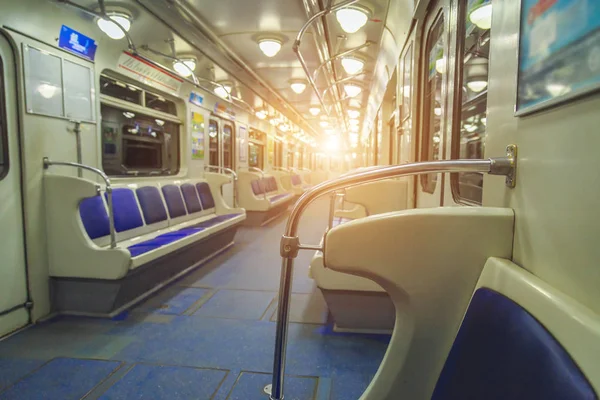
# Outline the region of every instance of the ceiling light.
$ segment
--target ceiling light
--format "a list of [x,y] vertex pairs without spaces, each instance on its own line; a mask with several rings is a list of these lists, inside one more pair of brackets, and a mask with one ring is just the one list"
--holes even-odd
[[283,132],[286,132],[290,130],[290,129],[289,125],[284,123],[284,124],[279,125],[279,129]]
[[349,128],[350,131],[353,132],[358,132],[359,130],[359,126],[357,125],[351,125]]
[[127,111],[123,112],[123,114],[125,117],[130,119],[135,117],[135,114],[132,112]]
[[348,110],[348,115],[349,117],[354,119],[359,118],[360,114],[360,111],[356,110]]
[[351,57],[344,57],[341,61],[342,66],[347,74],[352,75],[358,74],[363,69],[365,62],[357,58]]
[[443,74],[446,72],[446,58],[444,57],[441,58],[436,60],[435,64],[435,68],[438,73]]
[[127,33],[130,29],[131,25],[131,20],[129,16],[123,13],[108,13],[107,15],[109,19],[99,18],[97,22],[98,27],[107,35],[111,38],[116,40],[124,38],[125,34],[119,26],[120,25]]
[[180,59],[173,62],[173,67],[176,72],[180,75],[184,77],[188,77],[188,76],[192,75],[196,67],[196,60],[193,58],[188,58],[186,59]]
[[324,128],[329,126],[329,122],[327,121],[320,121],[320,126]]
[[348,121],[350,125],[359,125],[360,121],[358,119],[352,118],[350,119],[348,120],[350,121]]
[[263,39],[258,42],[259,47],[264,54],[268,57],[274,57],[280,50],[282,46],[282,42],[276,39]]
[[487,88],[488,82],[485,80],[475,80],[467,82],[467,87],[472,91],[478,93],[482,91]]
[[336,18],[340,25],[343,30],[347,33],[354,33],[364,26],[368,20],[368,17],[366,12],[360,9],[353,7],[349,7],[341,9],[336,12]]
[[352,154],[352,158],[355,159],[357,158],[357,155],[354,151]]
[[361,92],[362,91],[361,87],[355,84],[349,83],[344,85],[344,89],[347,96],[350,97],[354,97],[358,96]]
[[435,107],[434,110],[434,114],[437,116],[441,116],[442,112],[442,111],[441,107]]
[[476,8],[471,11],[469,15],[469,20],[478,27],[482,29],[487,30],[491,28],[492,14],[492,4],[488,1]]
[[279,124],[280,122],[281,121],[277,118],[273,118],[269,121],[271,125],[275,126]]
[[328,135],[330,135],[334,133],[334,130],[332,129],[325,129],[324,133],[325,132]]
[[326,149],[332,151],[337,151],[339,148],[339,141],[337,136],[330,136],[326,144]]
[[164,120],[156,119],[155,120],[155,121],[158,125],[162,127],[163,125],[164,127],[165,122]]
[[260,120],[264,120],[267,116],[267,115],[266,111],[262,110],[260,110],[255,112],[256,117],[260,119]]
[[290,85],[291,89],[297,94],[301,94],[305,90],[307,85],[306,84],[304,81],[294,81],[290,83]]
[[314,116],[316,116],[320,113],[321,109],[318,107],[310,107],[309,110],[310,114]]
[[227,99],[229,96],[232,90],[232,88],[231,84],[224,83],[220,85],[216,87],[215,86],[214,93],[220,97]]

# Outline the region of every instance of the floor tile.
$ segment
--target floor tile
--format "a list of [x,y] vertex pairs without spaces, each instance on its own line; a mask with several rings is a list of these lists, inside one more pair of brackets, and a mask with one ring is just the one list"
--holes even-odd
[[196,302],[209,292],[209,289],[195,288],[188,288],[172,287],[145,302],[134,310],[137,311],[149,312],[158,314],[177,315],[181,314],[184,312]]
[[79,400],[120,366],[120,362],[108,361],[62,358],[58,358],[51,361],[15,384],[0,394],[0,400],[46,399]]
[[0,391],[35,369],[42,365],[45,362],[40,360],[16,359],[0,359]]
[[140,400],[145,399],[168,400],[210,400],[219,387],[227,374],[227,371],[210,369],[202,369],[173,366],[162,366],[138,364],[133,367],[126,375],[98,399],[105,400]]
[[[272,375],[268,374],[248,372],[242,372],[227,400],[264,400],[269,397],[263,391],[265,386],[271,383],[272,379]],[[285,376],[285,390],[284,394],[286,400],[312,400],[315,398],[317,386],[317,378],[311,377],[305,377]]]
[[275,298],[276,292],[251,291],[245,290],[226,290],[222,289],[215,294],[199,309],[192,315],[196,316],[256,320],[260,319],[274,298]]
[[[328,308],[320,290],[317,290],[311,294],[292,294],[291,297],[289,320],[291,322],[311,324],[325,324],[328,319]],[[271,317],[271,321],[277,321],[277,311],[275,311]]]

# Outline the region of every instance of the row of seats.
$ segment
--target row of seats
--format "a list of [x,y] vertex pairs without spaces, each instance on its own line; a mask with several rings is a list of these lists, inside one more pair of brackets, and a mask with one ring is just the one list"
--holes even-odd
[[[174,221],[182,217],[198,217],[214,212],[215,203],[208,184],[204,181],[195,184],[185,183],[181,185],[171,184],[163,185],[160,189],[155,186],[143,186],[133,189],[126,187],[120,187],[113,189],[113,204],[115,228],[116,232],[120,233],[151,225],[163,223],[163,227],[169,220]],[[133,258],[181,239],[238,216],[238,212],[211,217],[190,225],[160,234],[128,246],[127,249]],[[92,240],[106,237],[110,234],[107,210],[102,197],[96,196],[82,200],[80,207],[80,214],[84,228]]]
[[274,176],[270,176],[265,178],[255,179],[251,181],[252,192],[257,196],[261,196],[265,195],[271,203],[276,202],[277,200],[285,198],[289,196],[289,193],[278,193],[278,186],[276,180]]
[[237,189],[239,206],[246,210],[248,217],[246,221],[246,225],[259,226],[267,223],[285,212],[295,199],[295,194],[283,186],[278,171],[267,174],[252,171],[240,170],[238,174]]

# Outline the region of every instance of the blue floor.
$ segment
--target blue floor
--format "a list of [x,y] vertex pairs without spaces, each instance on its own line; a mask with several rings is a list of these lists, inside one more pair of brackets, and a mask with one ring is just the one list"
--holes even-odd
[[[128,312],[112,320],[69,317],[58,317],[30,328],[0,342],[0,399],[100,399],[239,400],[268,399],[262,389],[271,379],[277,299],[281,261],[278,251],[285,218],[261,228],[242,228],[237,235],[235,246]],[[308,265],[313,252],[301,252],[296,260],[288,344],[285,395],[286,400],[357,400],[374,375],[387,347],[388,336],[340,334],[332,332],[325,303],[308,274]],[[323,202],[310,207],[300,227],[300,237],[303,243],[318,243],[325,227],[327,204]]]

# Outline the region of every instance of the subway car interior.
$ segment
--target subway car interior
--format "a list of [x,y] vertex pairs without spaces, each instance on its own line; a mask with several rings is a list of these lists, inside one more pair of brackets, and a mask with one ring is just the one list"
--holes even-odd
[[0,0],[0,400],[158,399],[179,400],[488,400],[592,400],[600,394],[600,213],[597,206],[600,195],[600,136],[593,136],[600,123],[600,1],[591,0]]

